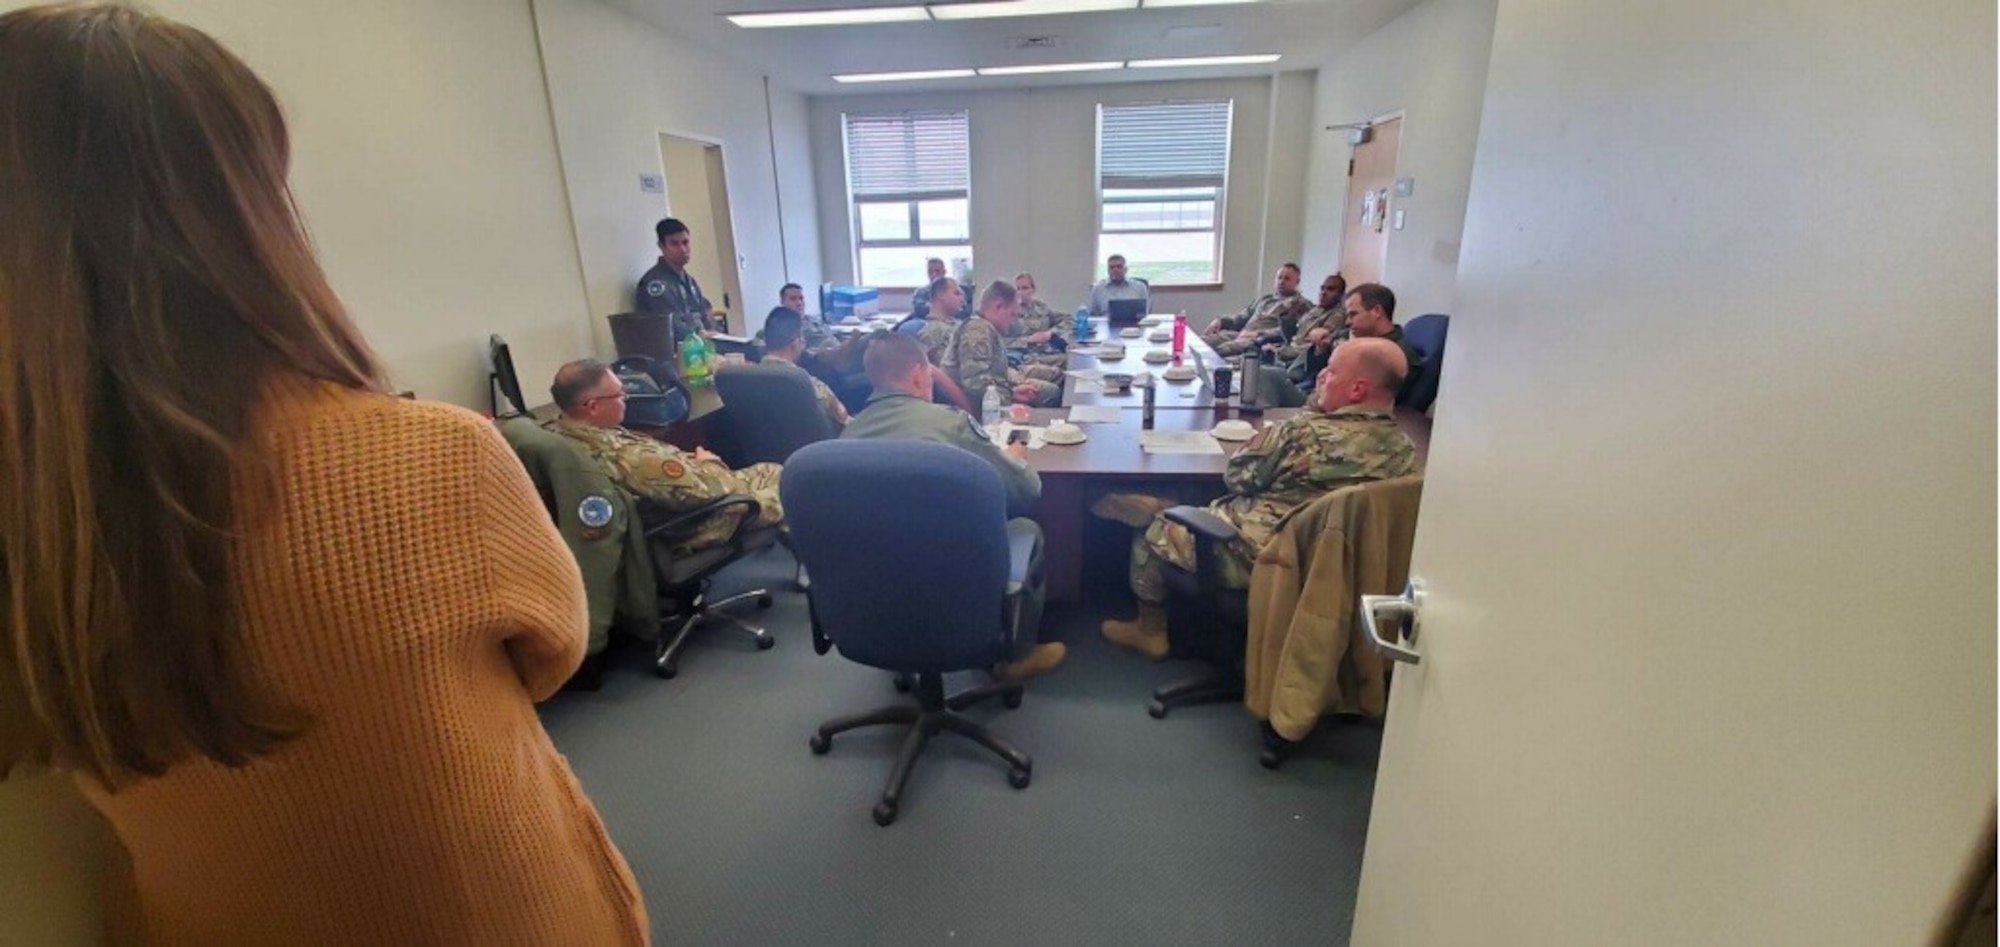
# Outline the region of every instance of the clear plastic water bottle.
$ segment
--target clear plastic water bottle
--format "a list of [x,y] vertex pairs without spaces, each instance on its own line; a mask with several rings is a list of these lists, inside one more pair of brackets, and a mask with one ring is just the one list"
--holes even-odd
[[1087,306],[1080,306],[1075,310],[1073,326],[1075,336],[1080,340],[1086,338],[1089,334],[1089,311]]
[[982,425],[990,428],[998,424],[1005,418],[1005,406],[999,388],[995,386],[988,386],[982,401]]

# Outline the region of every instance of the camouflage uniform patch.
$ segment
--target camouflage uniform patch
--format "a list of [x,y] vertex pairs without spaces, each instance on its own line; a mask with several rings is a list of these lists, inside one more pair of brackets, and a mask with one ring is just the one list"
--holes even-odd
[[1301,294],[1282,295],[1271,293],[1260,297],[1237,315],[1216,320],[1203,334],[1203,338],[1222,356],[1240,355],[1251,348],[1257,335],[1279,330],[1286,320],[1300,318],[1311,305]]
[[[733,471],[717,459],[700,460],[672,445],[620,429],[603,428],[559,418],[543,426],[576,442],[602,467],[611,479],[636,495],[673,512],[686,512],[730,494],[748,494],[760,503],[757,525],[774,525],[782,522],[783,512],[777,491],[781,465],[765,463]],[[740,521],[740,511],[732,510],[701,522],[691,533],[666,538],[675,556],[724,543]]]

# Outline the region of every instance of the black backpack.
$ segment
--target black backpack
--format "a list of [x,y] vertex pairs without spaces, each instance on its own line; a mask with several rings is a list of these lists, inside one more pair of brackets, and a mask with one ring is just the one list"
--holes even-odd
[[645,356],[628,356],[613,363],[611,369],[623,386],[627,396],[626,401],[625,424],[633,427],[666,428],[685,420],[691,408],[689,390],[668,365]]

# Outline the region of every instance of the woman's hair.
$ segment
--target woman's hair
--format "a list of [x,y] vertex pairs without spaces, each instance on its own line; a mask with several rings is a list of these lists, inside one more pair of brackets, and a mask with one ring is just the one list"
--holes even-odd
[[82,771],[113,788],[196,755],[239,766],[304,731],[307,715],[253,680],[232,580],[240,538],[278,493],[276,473],[251,421],[274,385],[311,379],[370,392],[387,390],[373,356],[344,314],[314,257],[287,188],[288,141],[281,113],[269,89],[238,59],[198,30],[117,5],[31,7],[0,18],[0,475],[0,777],[24,764],[52,763]]

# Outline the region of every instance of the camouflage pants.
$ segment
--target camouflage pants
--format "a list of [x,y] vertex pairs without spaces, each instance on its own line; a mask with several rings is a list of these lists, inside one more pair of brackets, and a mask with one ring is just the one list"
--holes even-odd
[[[1131,589],[1141,603],[1161,606],[1166,600],[1162,562],[1192,573],[1195,567],[1194,539],[1189,530],[1158,515],[1178,503],[1172,499],[1142,494],[1109,494],[1092,505],[1092,512],[1101,517],[1121,522],[1135,529],[1130,555],[1129,578]],[[1255,550],[1240,542],[1233,542],[1220,549],[1223,586],[1230,588],[1248,588],[1250,571],[1254,563]]]
[[[783,511],[779,496],[779,482],[782,466],[774,463],[758,463],[732,472],[738,481],[735,491],[751,496],[760,506],[754,526],[763,527],[782,524]],[[702,522],[692,534],[668,540],[673,556],[680,557],[726,543],[741,521],[741,508],[732,508]]]

